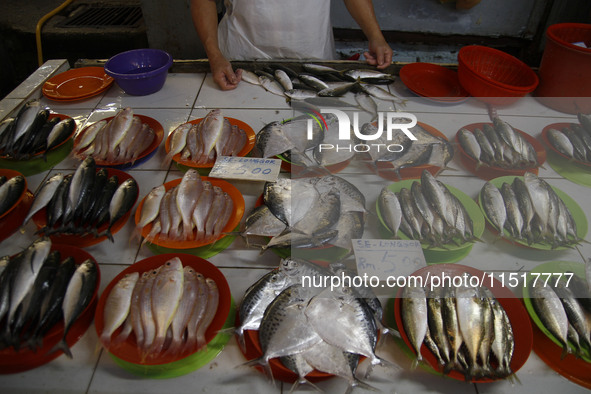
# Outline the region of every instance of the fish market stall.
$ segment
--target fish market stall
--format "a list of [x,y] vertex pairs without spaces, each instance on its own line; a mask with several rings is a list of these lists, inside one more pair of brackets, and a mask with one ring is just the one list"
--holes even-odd
[[[461,89],[433,92],[403,81],[403,64],[395,64],[376,77],[361,63],[349,61],[317,63],[237,63],[247,71],[236,90],[220,92],[203,61],[175,61],[161,90],[145,96],[130,95],[102,73],[100,83],[89,86],[81,76],[86,67],[102,67],[105,61],[85,60],[70,70],[66,62],[48,61],[0,103],[0,117],[5,120],[34,105],[47,110],[47,120],[75,122],[75,131],[55,133],[65,144],[47,150],[46,162],[36,149],[9,154],[29,144],[7,143],[11,150],[2,154],[0,166],[9,180],[23,174],[6,187],[6,195],[16,199],[17,216],[1,216],[0,255],[18,258],[56,249],[88,268],[73,278],[91,276],[99,288],[77,286],[90,300],[74,297],[78,319],[70,315],[54,329],[65,337],[65,354],[40,362],[32,350],[17,360],[13,352],[0,351],[0,387],[7,391],[97,393],[142,392],[289,392],[295,379],[301,384],[296,390],[311,390],[310,384],[330,393],[373,388],[386,392],[499,393],[584,392],[591,387],[588,344],[580,342],[581,359],[560,353],[576,349],[558,344],[564,333],[548,324],[531,282],[534,275],[575,273],[584,283],[586,261],[591,255],[588,230],[591,207],[587,200],[591,180],[588,145],[567,143],[578,128],[589,127],[588,117],[549,109],[528,93],[510,103],[488,105]],[[502,322],[498,337],[513,338],[504,348],[492,342],[478,354],[482,337],[454,343],[454,350],[421,351],[425,360],[417,365],[415,347],[420,349],[428,328],[435,343],[439,341],[435,302],[410,303],[395,282],[371,284],[374,295],[356,296],[343,287],[335,298],[318,289],[285,287],[289,281],[313,270],[312,276],[355,275],[362,265],[353,253],[353,240],[394,240],[415,244],[425,258],[418,263],[386,250],[373,266],[391,266],[395,275],[457,273],[486,278],[490,292],[480,295],[465,287],[455,293],[456,301],[487,298],[484,315]],[[282,171],[275,182],[245,177],[218,179],[210,166],[220,157],[258,158],[262,164],[280,158]],[[293,319],[299,336],[318,348],[283,352],[293,344],[282,336],[287,319]],[[261,301],[252,294],[266,285],[272,289],[266,301],[269,308],[251,314],[247,307]],[[79,85],[69,90],[45,84],[70,71]],[[148,331],[140,308],[148,301],[156,312]],[[195,325],[196,337],[184,338],[175,324]],[[471,324],[465,313],[475,306],[466,304],[458,315],[459,325]],[[169,288],[153,284],[140,303],[145,283],[177,283]],[[301,78],[288,90],[279,82],[290,83],[289,69]],[[382,305],[369,313],[360,297]],[[92,325],[87,320],[86,306],[98,309]],[[119,122],[136,134],[117,135]],[[316,261],[312,268],[297,262],[299,257]],[[76,339],[66,336],[61,325],[71,326]],[[191,320],[188,311],[199,311],[204,320]],[[364,334],[353,339],[348,332],[351,327]],[[361,314],[363,324],[345,326]],[[265,375],[266,369],[274,370],[274,384]],[[345,303],[354,313],[336,312]],[[184,293],[194,295],[186,304],[181,302]],[[328,80],[334,72],[346,81]],[[402,331],[390,335],[383,326]],[[341,343],[356,343],[337,352]],[[406,128],[418,138],[407,139]],[[554,209],[556,216],[539,214]],[[429,293],[433,300],[446,295]]]

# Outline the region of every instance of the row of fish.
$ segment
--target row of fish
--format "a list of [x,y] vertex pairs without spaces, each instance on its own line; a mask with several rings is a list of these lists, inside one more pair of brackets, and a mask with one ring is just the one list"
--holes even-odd
[[272,94],[285,97],[289,100],[306,100],[318,97],[339,97],[344,95],[348,92],[355,92],[359,95],[358,102],[367,101],[367,96],[400,104],[405,102],[377,84],[390,84],[396,79],[392,74],[372,69],[359,69],[339,70],[323,65],[304,63],[302,72],[297,72],[285,65],[279,65],[275,68],[268,67],[255,69],[254,71],[242,70],[242,80],[254,85],[259,85]]
[[7,212],[7,211],[13,207],[20,198],[23,193],[25,188],[26,182],[25,178],[21,175],[18,175],[7,180],[7,177],[3,176],[0,177],[0,216]]
[[64,142],[73,132],[76,126],[75,121],[70,118],[62,119],[56,116],[50,119],[50,113],[48,109],[42,108],[39,101],[35,100],[25,104],[14,118],[10,118],[4,121],[0,125],[0,155],[11,159],[20,160],[25,160],[29,159],[33,156],[41,153],[45,154]]
[[293,179],[279,178],[276,182],[266,182],[263,192],[263,204],[253,209],[247,216],[243,227],[240,233],[247,243],[252,243],[252,238],[261,237],[272,238],[261,248],[311,248],[329,244],[351,250],[351,239],[361,238],[364,230],[365,212],[365,197],[355,186],[342,178],[331,175],[322,177]]
[[591,115],[586,115],[579,112],[578,117],[580,124],[571,123],[569,127],[565,127],[560,130],[554,128],[550,128],[547,133],[548,140],[555,149],[569,158],[591,164]]
[[500,189],[489,182],[485,183],[480,193],[483,209],[488,219],[503,238],[506,229],[512,238],[525,241],[529,244],[538,243],[545,243],[553,247],[573,245],[582,241],[577,234],[576,223],[570,211],[563,201],[546,181],[527,171],[523,178],[516,177],[511,184],[505,182]]
[[559,341],[563,348],[562,359],[570,352],[576,356],[591,354],[591,295],[584,280],[573,274],[572,276],[556,277],[546,280],[542,277],[537,278],[532,277],[529,283],[529,290],[530,300],[537,315],[548,331]]
[[[45,208],[46,225],[38,231],[46,235],[57,234],[76,234],[80,235],[91,234],[98,236],[106,235],[113,242],[111,229],[116,222],[132,209],[139,192],[136,181],[131,177],[120,183],[116,175],[109,177],[108,172],[105,168],[97,169],[93,157],[88,157],[81,163],[73,174],[64,175],[59,173],[49,178],[39,189],[36,193],[30,210],[23,224],[27,223],[36,213]],[[107,229],[103,232],[99,233],[98,229],[107,223]]]
[[197,171],[190,168],[185,174],[178,185],[167,190],[163,184],[151,190],[146,197],[140,215],[140,219],[136,226],[136,235],[146,226],[152,224],[151,230],[144,240],[151,243],[155,238],[177,241],[214,241],[221,235],[224,228],[231,218],[234,206],[233,200],[221,187],[213,185],[208,181],[203,181]]
[[[360,133],[372,138],[361,138],[360,142],[373,146],[382,146],[385,148],[379,149],[370,149],[367,153],[371,160],[372,168],[378,169],[383,172],[386,168],[380,165],[380,163],[388,163],[390,167],[385,171],[394,171],[398,178],[401,179],[400,172],[402,169],[426,165],[433,166],[445,169],[453,157],[454,153],[453,145],[446,139],[432,134],[419,124],[407,129],[417,140],[412,140],[404,133],[401,130],[394,134],[392,139],[387,139],[387,133],[381,133],[378,139],[372,139],[375,134],[379,134],[378,126],[374,123],[365,123],[361,128]],[[403,118],[392,120],[401,125],[408,124],[410,120]],[[387,149],[388,145],[394,147],[393,149]]]
[[85,128],[82,135],[77,139],[77,143],[74,149],[75,154],[82,159],[91,156],[98,160],[110,163],[118,163],[135,162],[138,158],[153,142],[156,137],[154,130],[146,123],[143,123],[140,117],[134,115],[133,110],[129,107],[120,110],[111,120],[101,120]]
[[417,356],[414,365],[423,360],[421,349],[423,343],[436,358],[442,371],[446,374],[453,370],[458,371],[465,375],[466,381],[484,377],[495,379],[508,377],[513,374],[510,366],[515,346],[512,325],[503,307],[488,288],[466,286],[451,288],[436,287],[428,291],[418,286],[408,286],[403,289],[401,303],[401,313],[403,328]]
[[[283,121],[274,121],[264,126],[256,136],[254,151],[258,157],[272,157],[280,155],[293,164],[313,169],[317,168],[324,169],[324,167],[344,162],[352,158],[355,154],[354,149],[339,148],[339,143],[344,144],[339,139],[339,125],[336,116],[328,114],[324,116],[325,123],[318,119],[313,119],[307,115],[302,115]],[[308,139],[308,125],[310,121],[312,126],[312,138]]]
[[473,132],[463,127],[458,133],[458,139],[463,150],[468,155],[477,161],[476,169],[482,166],[492,166],[507,169],[529,169],[539,167],[538,157],[534,147],[516,130],[508,123],[495,116],[492,126],[486,122],[481,129],[477,127]]
[[2,348],[12,346],[16,350],[27,348],[35,351],[43,346],[43,339],[58,323],[63,322],[64,329],[61,341],[47,353],[60,349],[71,359],[72,355],[66,341],[66,336],[73,325],[91,301],[97,286],[98,270],[96,264],[89,259],[77,265],[72,257],[63,258],[58,251],[51,251],[51,239],[44,237],[36,240],[22,252],[12,257],[5,256],[1,259],[3,271],[0,275],[0,342]]
[[[210,278],[206,278],[189,266],[184,266],[179,257],[175,257],[149,272],[134,272],[126,275],[116,283],[108,294],[103,312],[104,323],[100,338],[106,349],[127,340],[130,334],[134,334],[136,344],[143,360],[163,354],[176,356],[185,352],[193,352],[206,346],[205,334],[216,314],[219,303],[219,292],[216,282]],[[112,339],[113,334],[120,328],[119,333]]]
[[189,122],[181,124],[172,133],[169,151],[163,165],[168,166],[174,156],[180,153],[182,160],[189,161],[199,164],[213,164],[218,156],[236,156],[245,146],[247,142],[247,136],[245,131],[236,125],[232,125],[228,119],[223,116],[221,109],[213,109],[197,124],[193,124]]
[[244,330],[257,330],[262,352],[261,358],[250,361],[247,365],[263,365],[271,378],[269,360],[278,358],[283,365],[298,375],[292,391],[301,383],[312,385],[306,378],[307,374],[315,370],[335,375],[347,380],[351,389],[356,386],[371,388],[354,376],[361,356],[367,357],[371,365],[389,365],[375,354],[382,315],[382,306],[370,289],[341,287],[332,291],[327,288],[303,287],[302,276],[320,278],[337,274],[352,275],[342,264],[336,264],[329,270],[304,260],[291,258],[280,261],[278,269],[269,272],[247,289],[239,308],[240,325],[236,329],[240,345],[244,346]]
[[394,192],[387,187],[382,189],[378,198],[378,209],[388,229],[396,236],[399,230],[409,238],[426,242],[433,247],[443,247],[447,244],[458,244],[477,240],[474,232],[472,219],[459,199],[441,182],[435,179],[429,171],[424,170],[419,181],[414,181],[410,189],[404,187],[398,192]]

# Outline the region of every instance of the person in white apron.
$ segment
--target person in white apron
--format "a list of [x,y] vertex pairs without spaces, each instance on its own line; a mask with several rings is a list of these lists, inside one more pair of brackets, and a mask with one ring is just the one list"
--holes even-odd
[[[330,0],[223,0],[227,11],[218,26],[217,19],[217,9],[215,0],[191,0],[191,11],[194,24],[208,57],[214,80],[224,90],[234,89],[240,81],[241,70],[234,71],[229,60],[289,59],[305,60],[328,60],[336,58],[336,54],[330,19]],[[383,36],[374,13],[372,0],[344,0],[345,5],[368,39],[369,51],[364,54],[368,63],[383,69],[390,64],[392,59],[392,51]]]

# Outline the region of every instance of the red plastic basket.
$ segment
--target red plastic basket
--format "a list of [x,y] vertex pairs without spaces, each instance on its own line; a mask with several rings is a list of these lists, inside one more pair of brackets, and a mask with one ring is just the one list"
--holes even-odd
[[483,96],[482,92],[486,93],[493,88],[492,91],[501,93],[500,98],[504,94],[517,95],[521,93],[524,95],[534,90],[537,86],[539,82],[538,78],[534,71],[524,63],[513,56],[499,50],[487,47],[475,45],[462,47],[458,54],[459,70],[460,82],[463,73],[465,78],[471,81],[470,86],[463,86],[474,96]]

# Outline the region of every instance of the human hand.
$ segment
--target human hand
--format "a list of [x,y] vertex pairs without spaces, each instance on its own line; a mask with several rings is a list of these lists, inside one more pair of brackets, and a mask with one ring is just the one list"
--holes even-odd
[[392,61],[393,51],[384,39],[378,40],[369,40],[369,51],[364,52],[364,55],[368,64],[373,65],[380,69],[386,68]]
[[209,59],[212,75],[214,80],[222,90],[231,90],[236,88],[241,79],[242,71],[241,69],[236,69],[235,73],[229,61],[222,56],[218,57]]

